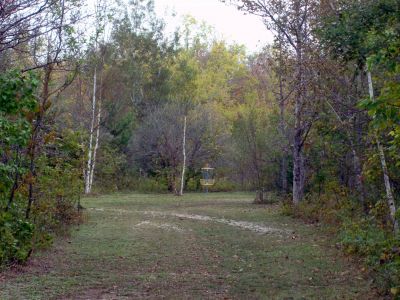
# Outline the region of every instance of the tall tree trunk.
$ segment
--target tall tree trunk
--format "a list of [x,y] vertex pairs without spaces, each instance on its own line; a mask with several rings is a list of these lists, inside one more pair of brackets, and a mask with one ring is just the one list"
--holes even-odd
[[280,90],[280,102],[279,104],[280,108],[280,112],[279,129],[282,141],[282,155],[280,167],[281,187],[281,188],[283,192],[287,192],[288,190],[287,172],[288,164],[287,160],[288,154],[288,148],[286,136],[285,131],[285,119],[284,115],[285,107],[283,96],[283,89],[281,85]]
[[278,35],[279,45],[279,67],[278,71],[279,91],[279,107],[280,111],[279,120],[279,130],[280,136],[282,143],[281,145],[282,155],[280,166],[280,172],[281,190],[286,193],[288,191],[288,187],[287,172],[288,164],[287,160],[288,156],[288,144],[286,132],[285,115],[285,101],[286,101],[284,93],[283,72],[284,72],[283,67],[284,61],[283,63],[282,46],[282,35],[279,31]]
[[[389,215],[391,220],[393,224],[394,233],[398,233],[399,229],[398,223],[396,219],[396,209],[394,199],[390,182],[390,178],[388,172],[385,155],[383,147],[379,139],[377,132],[375,132],[375,136],[379,154],[381,163],[382,170],[384,177],[384,181],[386,193],[387,202],[389,209]],[[370,97],[374,102],[374,95],[372,79],[369,69],[367,72],[369,92]]]
[[187,118],[185,115],[184,119],[183,138],[182,150],[183,156],[183,162],[181,178],[181,182],[180,191],[179,195],[183,195],[184,183],[186,164],[186,136],[187,122]]
[[101,97],[98,102],[98,111],[97,118],[96,131],[96,135],[95,144],[93,152],[92,165],[90,175],[90,191],[91,191],[93,183],[94,172],[95,168],[97,152],[99,145],[100,126],[101,120]]
[[296,53],[296,80],[297,88],[295,99],[295,126],[294,131],[293,154],[293,201],[294,205],[298,205],[302,199],[304,195],[304,183],[305,173],[304,169],[303,146],[303,131],[302,116],[303,96],[304,83],[302,47],[301,35],[299,32],[299,38],[297,42]]
[[89,194],[91,192],[90,179],[91,174],[92,170],[92,166],[93,162],[92,161],[93,143],[94,127],[96,115],[95,111],[96,109],[96,97],[97,73],[97,69],[96,67],[94,71],[93,83],[93,87],[92,108],[92,114],[90,132],[88,154],[87,166],[85,178],[85,194]]
[[298,205],[302,199],[304,195],[304,178],[305,174],[304,169],[304,161],[302,148],[301,141],[301,131],[296,130],[294,141],[293,152],[293,201],[294,205]]

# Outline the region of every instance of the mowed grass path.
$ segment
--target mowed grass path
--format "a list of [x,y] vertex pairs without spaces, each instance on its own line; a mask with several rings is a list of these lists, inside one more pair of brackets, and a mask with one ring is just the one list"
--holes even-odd
[[0,275],[0,299],[377,299],[371,292],[370,283],[352,263],[333,247],[334,242],[314,227],[281,215],[277,206],[263,206],[251,204],[253,194],[237,193],[212,193],[208,194],[188,194],[180,198],[168,195],[119,194],[84,199],[83,204],[87,209],[88,221],[74,230],[68,239],[57,242],[51,250],[35,254],[29,265],[17,271],[8,271]]

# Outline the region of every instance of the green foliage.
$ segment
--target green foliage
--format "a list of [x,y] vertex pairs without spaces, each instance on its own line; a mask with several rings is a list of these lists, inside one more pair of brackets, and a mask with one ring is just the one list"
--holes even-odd
[[116,191],[123,187],[123,183],[128,181],[124,177],[129,175],[124,167],[126,164],[126,156],[118,151],[117,149],[108,144],[104,144],[100,149],[99,147],[98,155],[96,163],[95,178],[95,189],[100,192],[105,192]]
[[366,265],[370,270],[375,272],[374,275],[378,282],[378,286],[384,291],[400,285],[400,236],[394,236],[391,229],[391,225],[387,223],[387,209],[385,201],[378,201],[372,208],[369,215],[365,215],[362,208],[357,200],[351,198],[346,190],[332,190],[332,192],[320,195],[316,194],[311,194],[297,207],[293,207],[290,201],[284,203],[282,207],[282,213],[285,215],[293,215],[312,223],[320,223],[327,224],[330,231],[335,234],[338,242],[343,248],[345,253],[358,256],[364,259]]
[[67,130],[57,137],[53,137],[51,141],[47,144],[47,148],[51,150],[51,154],[40,156],[37,161],[38,177],[36,184],[37,189],[41,191],[40,200],[36,202],[33,208],[33,213],[35,217],[35,224],[37,225],[36,240],[36,244],[41,244],[45,247],[49,240],[49,235],[53,234],[60,230],[64,230],[67,226],[75,223],[79,218],[79,214],[76,208],[83,188],[82,174],[81,167],[83,163],[84,153],[83,147],[80,143],[80,134]]
[[374,216],[370,216],[357,219],[348,219],[343,222],[339,232],[339,239],[344,248],[345,252],[349,254],[355,254],[364,257],[368,266],[373,270],[377,272],[376,277],[379,281],[379,286],[385,289],[395,288],[400,286],[400,236],[393,237],[392,233],[387,231],[378,224]]
[[390,153],[394,159],[398,161],[398,151],[400,147],[400,131],[399,127],[400,115],[400,83],[399,79],[400,69],[400,6],[398,0],[380,0],[376,1],[366,0],[361,3],[352,1],[345,1],[339,5],[339,13],[331,15],[324,19],[320,32],[323,43],[329,47],[335,57],[340,57],[345,61],[356,61],[358,72],[363,72],[365,65],[372,74],[372,79],[376,94],[374,100],[367,96],[360,100],[359,107],[368,111],[374,131],[381,133],[390,138],[391,151]]
[[15,261],[22,262],[27,259],[32,249],[32,240],[35,228],[33,224],[23,218],[17,209],[7,212],[3,210],[8,204],[10,196],[10,190],[14,182],[14,178],[22,175],[26,173],[26,168],[22,163],[24,159],[21,156],[21,149],[27,145],[31,132],[30,119],[37,106],[37,102],[34,96],[35,90],[38,84],[37,78],[31,73],[25,74],[15,71],[8,71],[0,75],[0,157],[3,157],[0,161],[0,265]]
[[[65,226],[74,222],[79,216],[76,209],[76,205],[82,189],[82,159],[84,151],[81,145],[79,133],[68,130],[60,130],[54,126],[47,126],[40,139],[32,139],[32,128],[38,112],[37,103],[35,96],[38,86],[38,81],[36,75],[29,73],[23,74],[14,70],[0,75],[0,155],[1,159],[0,164],[0,265],[12,262],[22,262],[27,260],[33,248],[50,245],[54,234]],[[34,185],[35,200],[32,205],[31,218],[27,219],[25,215],[29,184]],[[34,142],[41,150],[34,161],[34,175],[30,168],[30,148]]]
[[33,95],[35,90],[38,85],[38,79],[32,74],[34,73],[29,73],[26,75],[17,71],[10,71],[0,75],[0,111],[12,115],[22,116],[26,113],[35,109],[36,105],[36,101]]
[[[254,103],[254,100],[240,106],[237,110],[237,115],[233,122],[232,135],[232,142],[231,149],[227,150],[233,152],[232,156],[236,163],[237,169],[231,171],[240,175],[249,182],[249,186],[254,189],[264,188],[273,189],[276,184],[275,179],[277,175],[279,166],[276,162],[278,161],[282,154],[281,148],[275,146],[284,142],[277,131],[278,125],[277,115],[275,111],[268,110],[265,106],[259,103]],[[269,157],[277,157],[276,161],[271,161]]]
[[189,192],[193,192],[200,191],[201,189],[200,182],[200,178],[198,177],[191,177],[187,182],[186,186],[185,187],[185,191]]
[[38,84],[37,78],[31,73],[25,74],[15,71],[9,71],[0,75],[0,157],[8,158],[0,160],[0,194],[8,191],[12,183],[13,177],[15,173],[23,174],[25,170],[16,160],[16,156],[11,154],[15,149],[19,149],[26,146],[31,132],[30,119],[37,106],[37,102],[34,96],[34,91]]
[[[321,2],[320,11],[310,7],[311,21],[306,27],[319,28],[307,38],[299,40],[298,49],[305,63],[296,65],[293,48],[285,43],[284,34],[277,36],[276,45],[248,58],[243,46],[230,44],[215,38],[211,28],[188,17],[183,26],[183,41],[171,41],[163,35],[163,22],[157,18],[152,0],[135,0],[122,7],[114,22],[110,38],[88,49],[87,57],[78,57],[83,63],[71,87],[61,81],[74,79],[73,72],[62,71],[54,63],[37,72],[43,76],[13,71],[0,74],[0,263],[25,260],[32,248],[50,245],[54,236],[81,218],[76,209],[82,189],[82,176],[86,163],[88,137],[79,132],[89,132],[92,95],[98,100],[100,146],[96,154],[94,178],[94,191],[99,193],[129,189],[147,193],[176,192],[179,185],[182,166],[183,117],[187,117],[185,191],[200,191],[200,169],[206,162],[215,167],[218,174],[215,185],[209,188],[210,192],[245,190],[268,190],[267,201],[271,203],[281,196],[274,192],[279,189],[289,196],[292,177],[290,153],[294,137],[306,136],[301,145],[305,166],[306,197],[296,208],[285,201],[284,214],[293,214],[314,223],[323,222],[335,225],[346,252],[367,257],[368,264],[386,276],[391,288],[398,285],[398,238],[391,235],[385,202],[380,200],[384,191],[379,155],[371,151],[374,137],[367,129],[370,123],[379,134],[386,152],[390,177],[397,198],[400,185],[400,106],[399,61],[400,51],[399,2],[395,0],[334,1],[331,6]],[[59,52],[68,57],[77,46],[73,38],[78,31],[68,25],[65,30],[70,50]],[[372,72],[376,99],[367,99],[365,66]],[[28,196],[34,193],[30,218],[24,222]],[[302,73],[310,78],[298,84]],[[93,86],[93,74],[96,69],[97,86]],[[367,205],[361,208],[360,199],[365,197]],[[62,69],[69,70],[72,64],[66,62]],[[106,26],[102,24],[97,29],[99,34]],[[106,13],[97,20],[103,24]],[[18,60],[19,55],[13,54],[8,57]],[[43,87],[36,79],[43,78]],[[38,51],[45,50],[42,43]]]
[[149,193],[164,193],[168,192],[168,188],[167,183],[163,180],[155,178],[139,178],[136,182],[134,189],[138,191],[138,192]]
[[15,261],[18,262],[24,262],[28,258],[30,253],[32,249],[32,239],[34,231],[34,225],[27,221],[21,219],[9,213],[4,212],[0,212],[0,266],[7,263]]
[[387,242],[387,238],[385,232],[377,227],[372,216],[369,218],[363,218],[357,221],[349,219],[345,220],[340,231],[339,236],[341,242],[345,248],[346,253],[352,254],[356,254],[368,257],[368,259],[374,259],[379,253],[381,248]]
[[379,52],[379,50],[387,47],[390,42],[390,37],[393,36],[393,31],[387,30],[387,24],[395,25],[398,20],[399,3],[395,0],[381,0],[375,1],[371,0],[367,0],[362,2],[344,1],[340,3],[337,13],[325,16],[318,31],[323,43],[331,48],[335,56],[347,61],[355,60],[359,63],[364,64],[366,59],[373,54]]
[[210,187],[209,186],[209,191],[212,192],[230,192],[239,190],[239,186],[238,185],[227,178],[217,178],[214,185]]

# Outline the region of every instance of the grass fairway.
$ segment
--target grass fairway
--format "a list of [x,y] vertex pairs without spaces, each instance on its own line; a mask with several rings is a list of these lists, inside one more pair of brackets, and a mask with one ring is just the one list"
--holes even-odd
[[83,205],[87,208],[88,222],[76,229],[68,239],[57,242],[50,251],[35,254],[29,265],[20,270],[8,271],[0,275],[0,299],[223,299],[373,299],[369,281],[363,278],[361,272],[333,247],[333,242],[315,228],[279,214],[277,206],[262,206],[251,204],[253,195],[241,193],[211,193],[209,194],[188,194],[180,198],[168,195],[119,194],[85,199]]

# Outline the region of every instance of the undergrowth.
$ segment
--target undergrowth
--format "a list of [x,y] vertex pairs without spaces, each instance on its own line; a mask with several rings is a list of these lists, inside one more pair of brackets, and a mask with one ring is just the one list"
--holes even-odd
[[289,200],[283,202],[282,213],[286,215],[291,215],[311,223],[322,223],[327,224],[329,229],[336,235],[337,241],[337,245],[340,245],[344,252],[349,255],[355,255],[363,260],[367,269],[369,270],[382,294],[392,297],[396,299],[400,299],[400,235],[393,233],[391,222],[387,218],[387,209],[386,202],[383,200],[368,204],[368,212],[366,212],[355,198],[350,196],[346,191],[337,191],[339,192],[327,194],[310,194],[295,208]]

